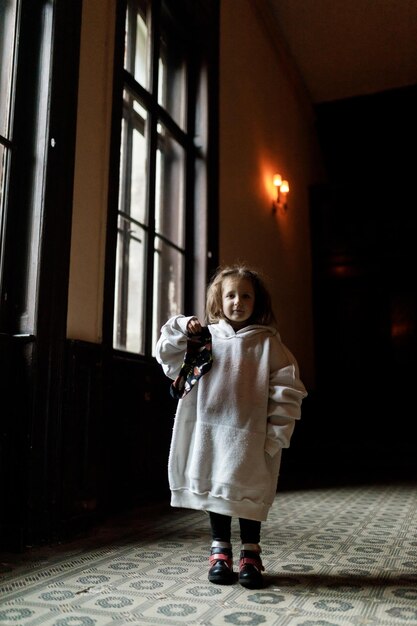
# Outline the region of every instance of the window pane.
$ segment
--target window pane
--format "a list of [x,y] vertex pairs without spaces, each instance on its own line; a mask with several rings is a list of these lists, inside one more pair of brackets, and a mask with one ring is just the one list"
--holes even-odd
[[6,149],[0,144],[0,216],[1,214],[1,208],[3,203],[4,193],[4,184],[6,165],[5,161],[6,157]]
[[7,136],[12,81],[15,31],[17,4],[17,0],[0,1],[0,104],[0,135]]
[[0,285],[2,281],[3,253],[2,255],[3,243],[2,245],[4,234],[3,232],[4,228],[4,215],[5,193],[6,167],[7,150],[0,144]]
[[116,267],[115,302],[114,341],[114,347],[138,353],[144,354],[144,335],[143,331],[145,294],[144,295],[145,254],[146,232],[139,226],[119,215]]
[[121,170],[120,174],[121,190],[119,201],[119,210],[125,213],[144,225],[146,221],[146,186],[147,182],[146,173],[146,134],[147,115],[146,111],[136,99],[125,90],[124,109],[124,118],[122,122],[121,161]]
[[145,0],[130,0],[127,13],[126,26],[125,53],[124,65],[126,69],[143,87],[148,88],[149,78],[149,33],[147,3]]
[[172,33],[168,34],[168,31],[162,31],[161,35],[160,44],[159,74],[158,95],[158,103],[167,111],[180,127],[184,129],[186,116],[185,114],[186,90],[185,52],[180,44],[181,39],[177,36],[174,40]]
[[155,224],[156,232],[162,235],[179,247],[184,247],[185,235],[185,151],[172,137],[165,128],[160,125],[158,137],[158,148],[156,166],[156,193]]
[[183,306],[184,296],[183,292],[184,278],[184,255],[165,243],[157,237],[155,241],[154,262],[154,275],[153,298],[154,309],[153,318],[153,337],[152,346],[154,347],[159,336],[162,325],[172,316],[183,312]]

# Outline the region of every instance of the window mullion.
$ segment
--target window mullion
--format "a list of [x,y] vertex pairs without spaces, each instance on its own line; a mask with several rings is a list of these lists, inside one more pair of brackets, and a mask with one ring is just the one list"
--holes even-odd
[[[129,291],[128,289],[129,277],[129,223],[126,219],[122,219],[119,233],[120,237],[121,253],[122,258],[119,289],[120,291],[120,307],[121,317],[118,321],[117,336],[119,345],[125,345],[127,337],[127,315]],[[130,212],[130,193],[128,193],[132,174],[132,121],[131,112],[127,110],[126,121],[126,137],[124,145],[124,150],[123,161],[125,164],[125,172],[122,183],[122,205],[125,209],[129,220]]]
[[[158,141],[157,127],[158,123],[158,108],[157,104],[158,84],[159,49],[160,19],[161,10],[160,1],[151,3],[151,52],[150,75],[151,94],[149,116],[148,172],[147,202],[148,222],[149,229],[146,244],[146,268],[144,268],[146,279],[145,306],[145,318],[144,323],[146,330],[152,327],[153,308],[154,266],[155,231],[155,210],[156,188],[156,160]],[[145,332],[145,355],[151,356],[153,349],[151,332]]]

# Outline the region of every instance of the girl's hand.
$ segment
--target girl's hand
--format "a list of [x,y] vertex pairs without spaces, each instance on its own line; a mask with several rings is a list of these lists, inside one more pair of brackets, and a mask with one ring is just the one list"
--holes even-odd
[[201,333],[202,328],[202,324],[200,322],[198,318],[194,317],[189,320],[189,321],[187,325],[187,331],[191,334],[197,334]]

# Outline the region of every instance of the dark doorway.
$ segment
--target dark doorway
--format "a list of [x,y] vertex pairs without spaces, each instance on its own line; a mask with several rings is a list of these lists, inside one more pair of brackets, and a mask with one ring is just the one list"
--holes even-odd
[[416,278],[417,219],[414,186],[416,166],[417,124],[417,88],[409,88],[317,106],[317,123],[328,172],[329,184],[311,189],[311,216],[318,407],[324,458],[331,471],[346,480],[417,478],[417,452],[413,436],[415,410],[413,392],[416,376],[416,325],[417,321]]

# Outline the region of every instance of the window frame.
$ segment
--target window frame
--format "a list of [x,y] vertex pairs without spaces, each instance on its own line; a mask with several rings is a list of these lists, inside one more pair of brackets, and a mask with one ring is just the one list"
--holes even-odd
[[[107,232],[105,285],[103,315],[103,342],[114,351],[137,358],[147,360],[153,356],[154,333],[152,329],[154,276],[154,252],[156,240],[165,241],[164,236],[155,230],[155,200],[156,158],[158,141],[157,124],[161,123],[185,151],[185,201],[184,304],[184,314],[204,314],[203,304],[207,279],[217,265],[218,251],[217,245],[218,237],[218,142],[217,138],[218,116],[218,44],[219,4],[201,0],[191,3],[186,0],[160,0],[151,2],[152,46],[150,57],[152,87],[150,92],[141,85],[123,68],[124,54],[125,16],[127,0],[118,4],[116,27],[115,61],[110,166],[108,227]],[[117,239],[117,232],[120,174],[121,123],[123,112],[123,93],[125,89],[132,91],[139,100],[146,105],[147,115],[151,118],[147,160],[147,205],[150,212],[148,224],[149,244],[146,251],[146,285],[144,315],[145,348],[142,354],[113,347],[114,298]],[[184,129],[158,104],[157,75],[156,69],[159,59],[159,29],[162,2],[178,12],[177,16],[182,21],[189,19],[184,30],[185,35],[191,23],[194,28],[189,49],[197,54],[189,54],[189,73],[186,105],[188,110],[187,122]],[[201,165],[201,147],[195,140],[196,119],[199,106],[205,110],[208,129],[206,141],[205,166]],[[203,227],[196,219],[196,197],[203,189],[205,212]],[[206,73],[205,95],[207,102],[201,104],[200,77],[203,66]],[[194,244],[196,238],[200,249],[202,241],[205,249],[202,256]],[[206,28],[208,19],[211,28]]]

